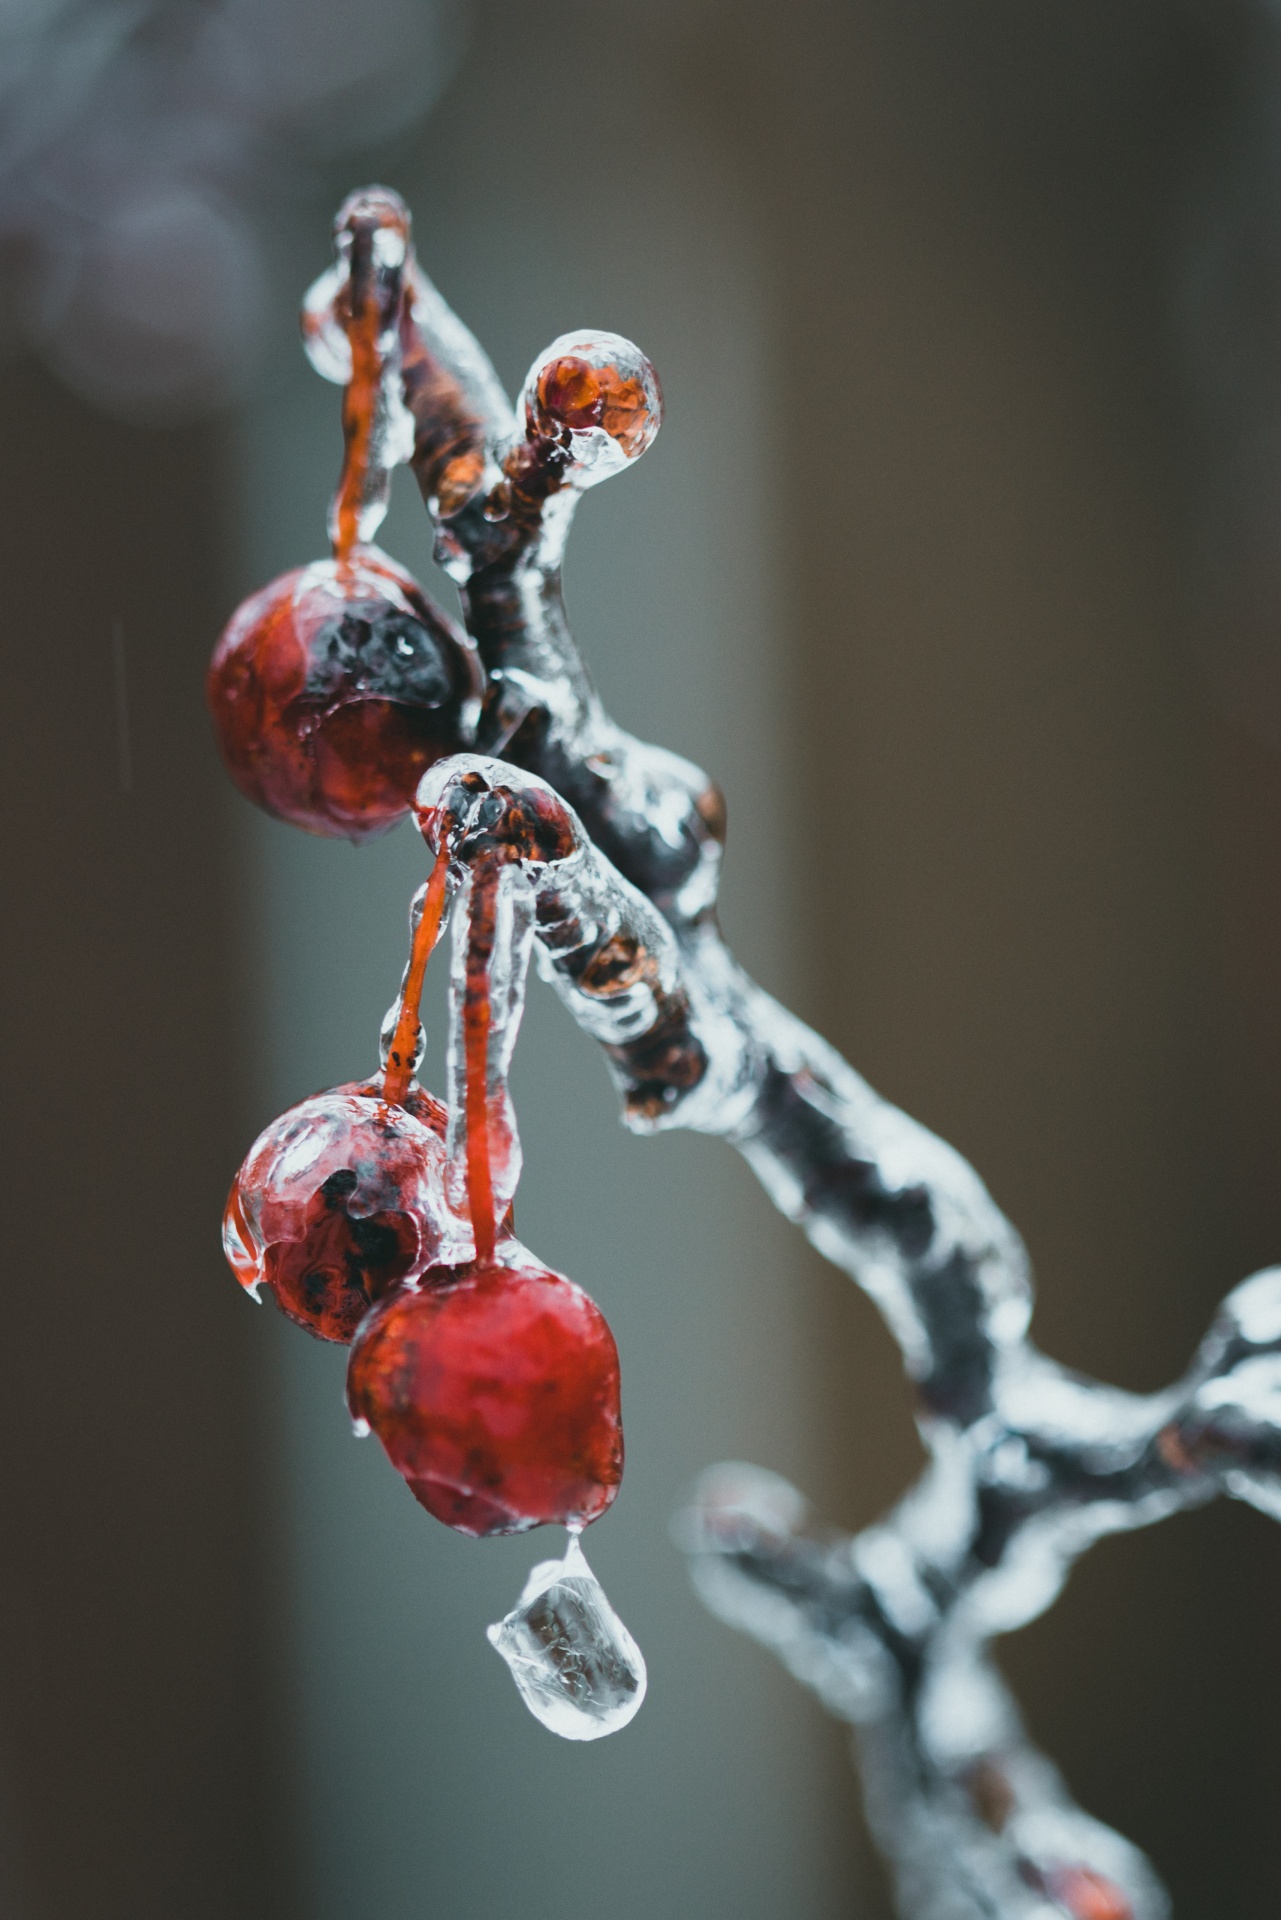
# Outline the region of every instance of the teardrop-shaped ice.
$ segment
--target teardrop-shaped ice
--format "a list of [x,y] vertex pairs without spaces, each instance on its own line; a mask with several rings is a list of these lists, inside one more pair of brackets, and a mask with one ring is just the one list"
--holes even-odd
[[647,1688],[646,1665],[638,1645],[612,1608],[573,1535],[563,1560],[541,1562],[532,1569],[515,1609],[486,1633],[506,1662],[528,1708],[542,1724],[563,1738],[583,1741],[601,1738],[627,1725],[639,1709]]

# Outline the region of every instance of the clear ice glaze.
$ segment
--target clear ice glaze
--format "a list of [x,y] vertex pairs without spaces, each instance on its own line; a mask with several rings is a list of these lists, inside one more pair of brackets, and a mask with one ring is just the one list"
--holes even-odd
[[255,1142],[233,1182],[224,1217],[223,1249],[240,1283],[255,1296],[264,1286],[287,1316],[323,1339],[348,1343],[369,1308],[398,1286],[413,1280],[442,1257],[456,1256],[467,1244],[445,1199],[445,1112],[439,1101],[415,1087],[403,1106],[386,1104],[378,1081],[352,1083],[309,1098],[279,1117]]

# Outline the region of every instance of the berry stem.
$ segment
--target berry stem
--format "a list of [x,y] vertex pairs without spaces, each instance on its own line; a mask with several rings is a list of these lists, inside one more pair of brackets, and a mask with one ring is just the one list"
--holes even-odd
[[344,455],[342,470],[330,517],[334,558],[341,564],[348,560],[357,542],[372,443],[374,416],[379,397],[383,368],[378,343],[380,327],[379,304],[367,257],[368,247],[361,248],[359,234],[353,247],[350,287],[350,317],[347,329],[352,359],[351,377],[345,389],[342,408]]
[[464,1023],[467,1186],[477,1265],[492,1265],[496,1239],[495,1210],[491,1163],[488,1056],[490,1021],[490,968],[496,929],[496,910],[500,869],[497,863],[486,861],[474,865],[470,901],[469,938],[463,1016]]
[[399,1014],[383,1077],[383,1098],[389,1104],[403,1104],[413,1077],[412,1061],[414,1057],[422,991],[427,964],[437,940],[445,903],[449,858],[447,845],[442,843],[430,876],[422,909],[412,940],[410,961],[403,988]]

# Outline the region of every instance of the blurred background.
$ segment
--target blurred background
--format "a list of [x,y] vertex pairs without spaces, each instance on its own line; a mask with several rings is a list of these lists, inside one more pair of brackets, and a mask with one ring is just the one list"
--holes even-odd
[[[866,1301],[781,1224],[730,1151],[702,1138],[628,1139],[597,1055],[535,984],[517,1063],[524,1237],[602,1302],[623,1352],[629,1461],[624,1497],[590,1538],[591,1559],[650,1660],[651,1698],[630,1732],[587,1750],[555,1743],[524,1712],[482,1629],[511,1605],[541,1539],[475,1545],[431,1524],[341,1408],[342,1357],[244,1301],[216,1247],[224,1189],[253,1135],[289,1101],[370,1068],[425,856],[409,829],[357,853],[258,818],[222,776],[201,696],[207,652],[236,601],[278,571],[320,555],[339,453],[338,396],[304,365],[293,316],[348,188],[381,177],[410,199],[422,261],[514,386],[553,335],[595,325],[637,338],[663,374],[668,425],[641,469],[585,501],[566,584],[576,635],[617,719],[705,765],[730,800],[724,927],[746,964],[894,1098],[965,1151],[1028,1240],[1040,1279],[1035,1334],[1055,1357],[1136,1389],[1172,1380],[1236,1280],[1281,1256],[1281,1026],[1273,980],[1281,945],[1281,19],[1246,0],[796,0],[786,9],[740,0],[208,0],[9,0],[0,9],[0,285],[3,289],[4,995],[7,1357],[0,1498],[0,1910],[5,1920],[587,1920],[888,1920],[842,1735],[763,1655],[699,1611],[666,1528],[688,1478],[714,1458],[746,1457],[788,1473],[841,1525],[863,1525],[902,1491],[919,1463],[898,1355]],[[1086,1806],[1151,1851],[1183,1920],[1270,1920],[1276,1910],[1281,1531],[1227,1504],[1097,1547],[1047,1618],[1000,1647],[1032,1727]],[[410,481],[401,475],[383,543],[445,597]]]

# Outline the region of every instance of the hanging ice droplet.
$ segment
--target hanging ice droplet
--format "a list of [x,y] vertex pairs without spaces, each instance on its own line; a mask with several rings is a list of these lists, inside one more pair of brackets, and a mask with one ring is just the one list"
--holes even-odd
[[532,1569],[515,1609],[486,1631],[490,1641],[504,1659],[529,1710],[545,1726],[565,1739],[596,1740],[627,1725],[642,1705],[647,1685],[646,1663],[635,1640],[611,1606],[574,1535],[562,1560],[542,1562]]

